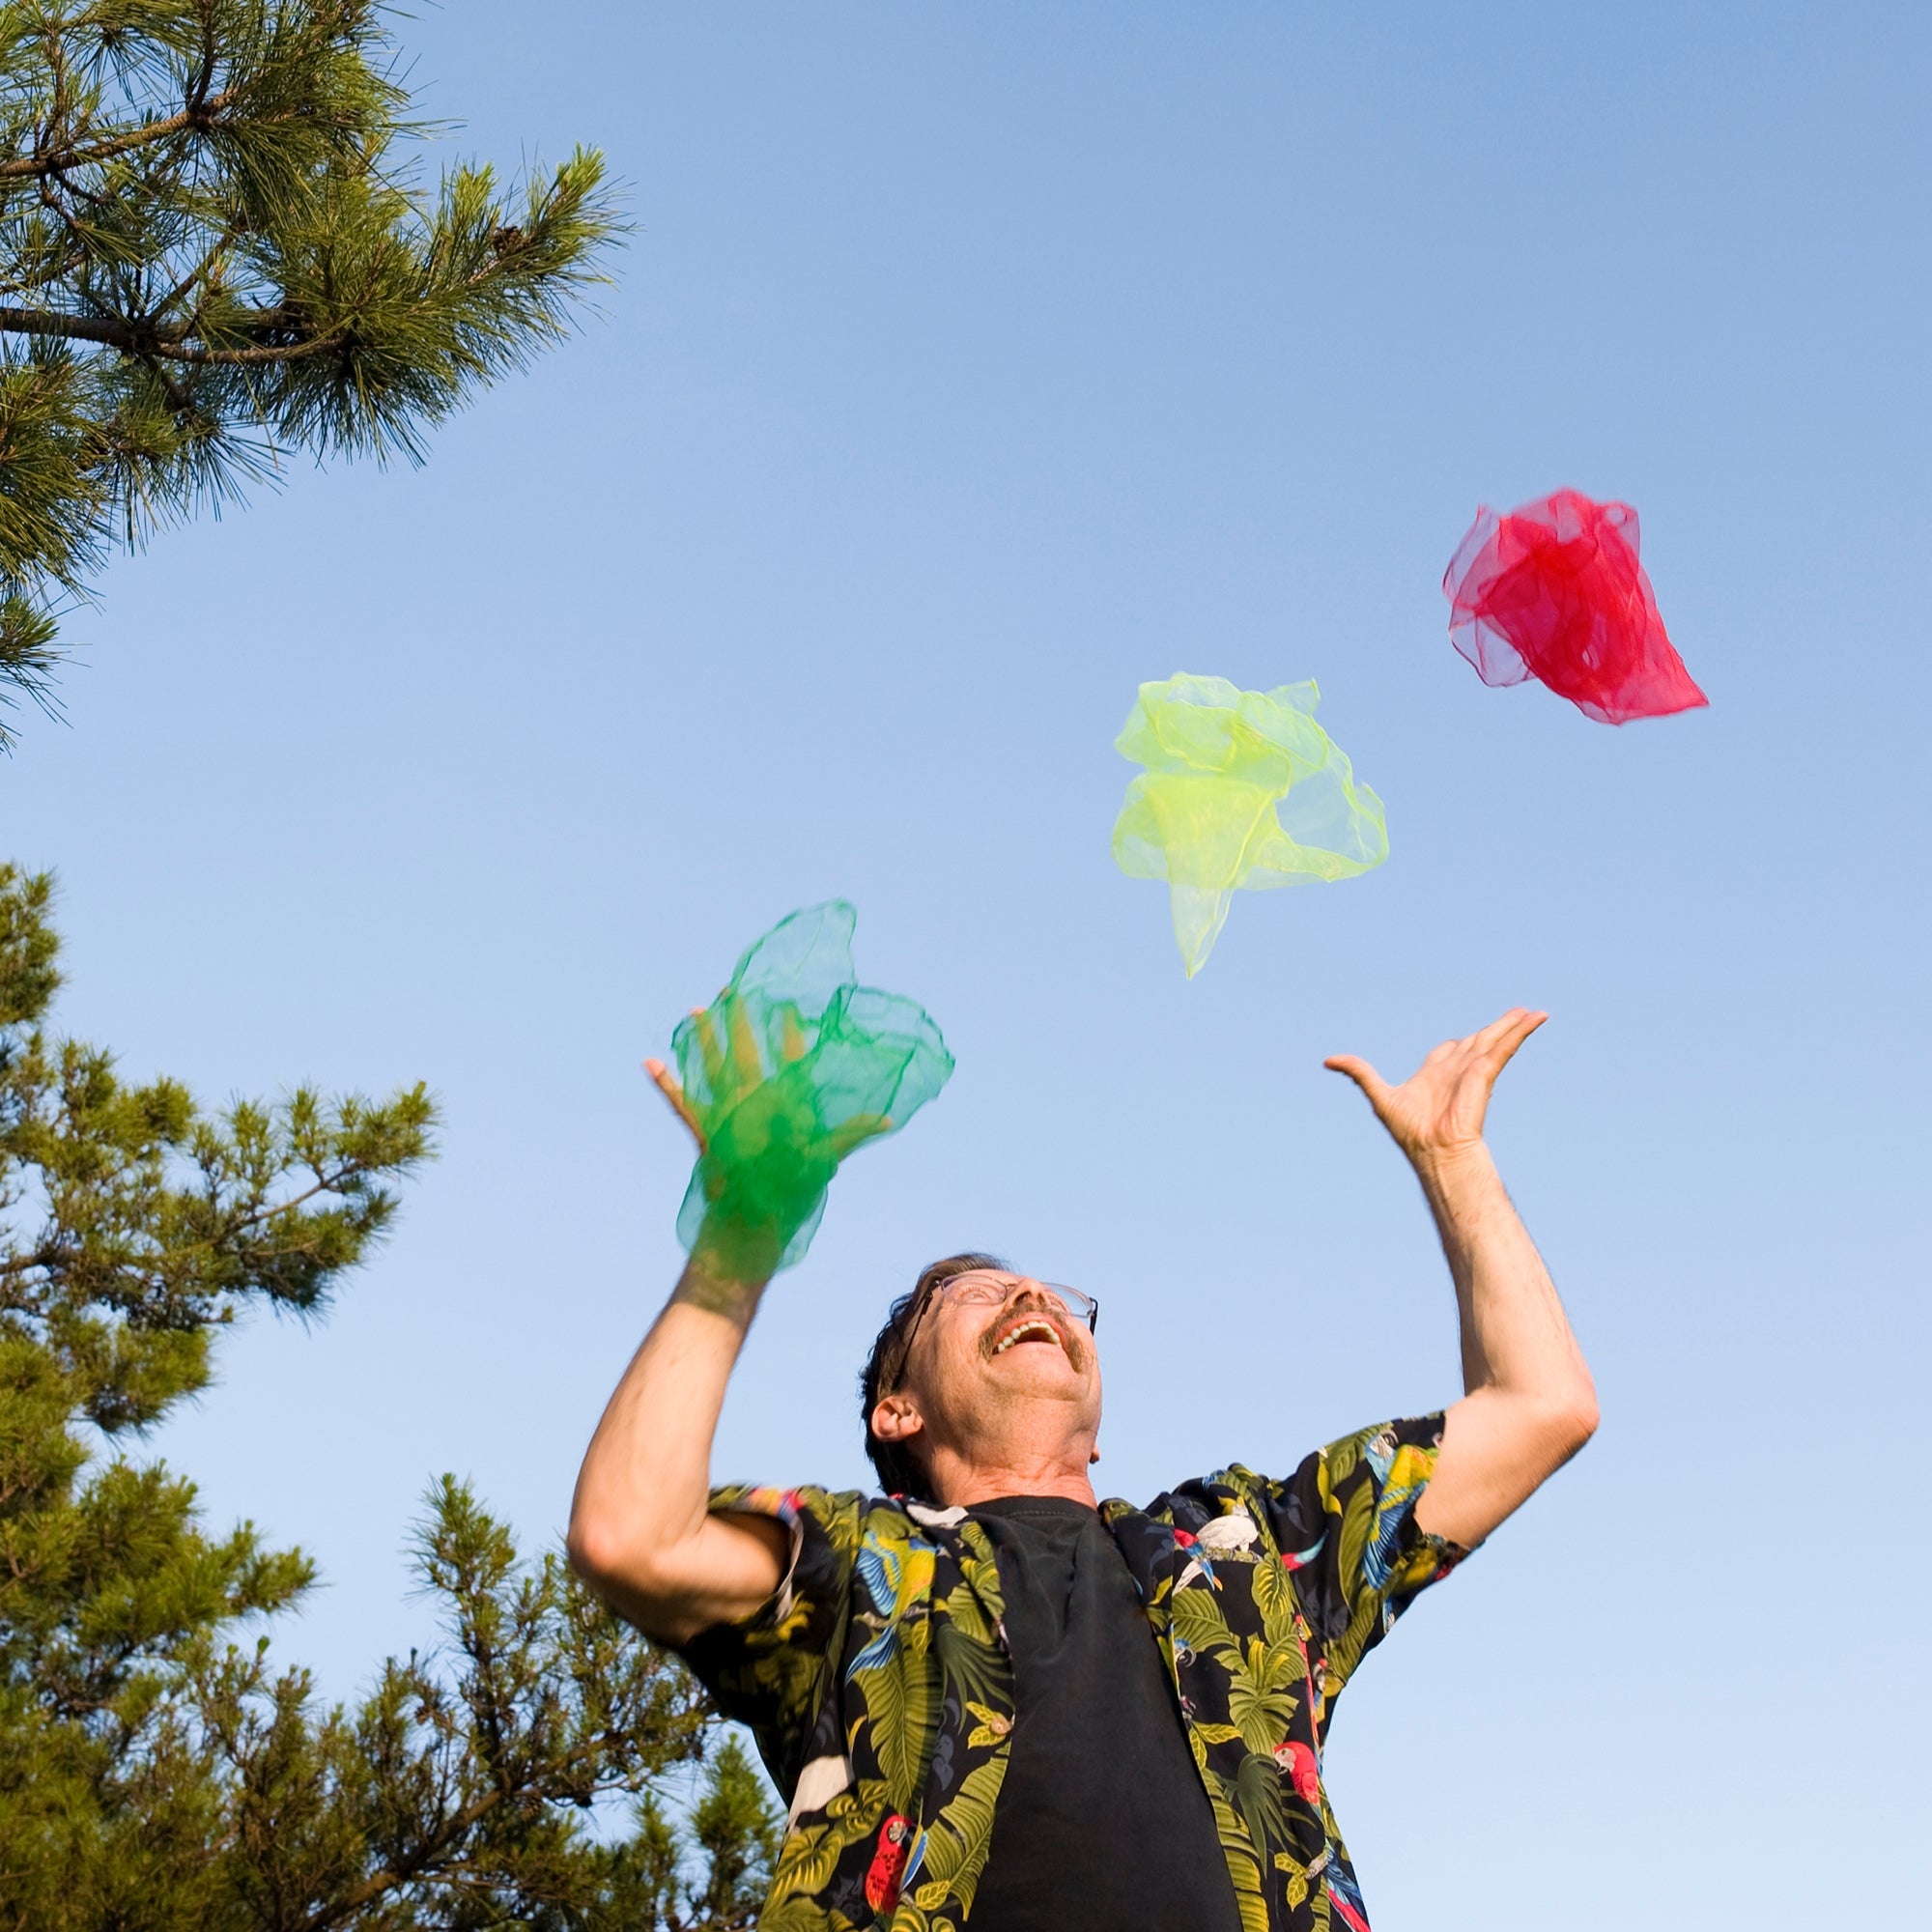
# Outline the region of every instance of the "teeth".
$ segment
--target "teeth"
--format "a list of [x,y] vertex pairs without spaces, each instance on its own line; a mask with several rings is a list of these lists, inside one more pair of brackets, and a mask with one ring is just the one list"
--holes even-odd
[[995,1354],[1004,1353],[1017,1342],[1029,1335],[1039,1335],[1056,1342],[1059,1337],[1051,1324],[1043,1321],[1028,1321],[1020,1324],[1004,1337],[994,1350]]

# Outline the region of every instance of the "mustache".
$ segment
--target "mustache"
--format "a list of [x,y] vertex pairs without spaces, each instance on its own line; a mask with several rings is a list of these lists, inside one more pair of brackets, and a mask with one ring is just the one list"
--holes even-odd
[[1037,1294],[1028,1291],[1004,1305],[983,1330],[980,1342],[982,1357],[991,1360],[1000,1336],[1022,1317],[1042,1321],[1050,1326],[1072,1366],[1078,1371],[1084,1369],[1086,1358],[1085,1336],[1064,1311],[1055,1307]]

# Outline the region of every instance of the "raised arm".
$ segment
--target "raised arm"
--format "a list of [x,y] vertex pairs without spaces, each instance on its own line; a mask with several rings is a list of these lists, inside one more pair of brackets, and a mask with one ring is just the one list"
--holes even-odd
[[[664,1641],[680,1642],[712,1624],[747,1617],[778,1589],[785,1558],[784,1532],[777,1522],[749,1516],[712,1516],[709,1511],[711,1448],[729,1376],[765,1286],[765,1278],[736,1279],[706,1260],[700,1243],[668,1303],[633,1358],[602,1416],[578,1477],[566,1543],[571,1564],[614,1609],[649,1634]],[[694,1124],[674,1081],[655,1060],[646,1066],[688,1125]]]
[[1594,1384],[1547,1269],[1511,1202],[1482,1136],[1487,1105],[1499,1071],[1548,1015],[1517,1008],[1478,1034],[1435,1047],[1410,1080],[1393,1088],[1361,1059],[1338,1055],[1324,1064],[1354,1080],[1413,1167],[1435,1218],[1459,1298],[1464,1397],[1449,1408],[1436,1469],[1416,1510],[1420,1527],[1466,1547],[1481,1541],[1587,1441],[1599,1420]]

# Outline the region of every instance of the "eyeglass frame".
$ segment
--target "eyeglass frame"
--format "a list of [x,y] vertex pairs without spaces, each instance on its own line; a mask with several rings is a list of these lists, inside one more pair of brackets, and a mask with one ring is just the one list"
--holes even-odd
[[[1003,1270],[969,1268],[936,1282],[926,1292],[915,1312],[902,1345],[891,1386],[881,1393],[895,1393],[902,1387],[912,1346],[927,1309],[957,1282],[968,1280],[977,1275],[998,1275]],[[1015,1275],[1014,1282],[1034,1281],[1034,1286],[1062,1297],[1063,1313],[1074,1313],[1064,1298],[1070,1295],[1086,1305],[1086,1322],[1091,1336],[1097,1333],[1098,1302],[1096,1298],[1068,1285]],[[1001,1300],[1010,1299],[1016,1289],[1009,1289]]]

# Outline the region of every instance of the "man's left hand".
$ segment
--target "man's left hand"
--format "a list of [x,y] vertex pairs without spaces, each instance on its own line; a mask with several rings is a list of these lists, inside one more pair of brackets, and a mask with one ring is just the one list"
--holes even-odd
[[1515,1008],[1478,1033],[1435,1046],[1408,1081],[1392,1087],[1363,1058],[1346,1055],[1330,1056],[1323,1065],[1351,1078],[1366,1095],[1379,1120],[1411,1161],[1421,1166],[1467,1152],[1481,1144],[1486,1112],[1496,1078],[1522,1042],[1548,1019],[1547,1012]]

